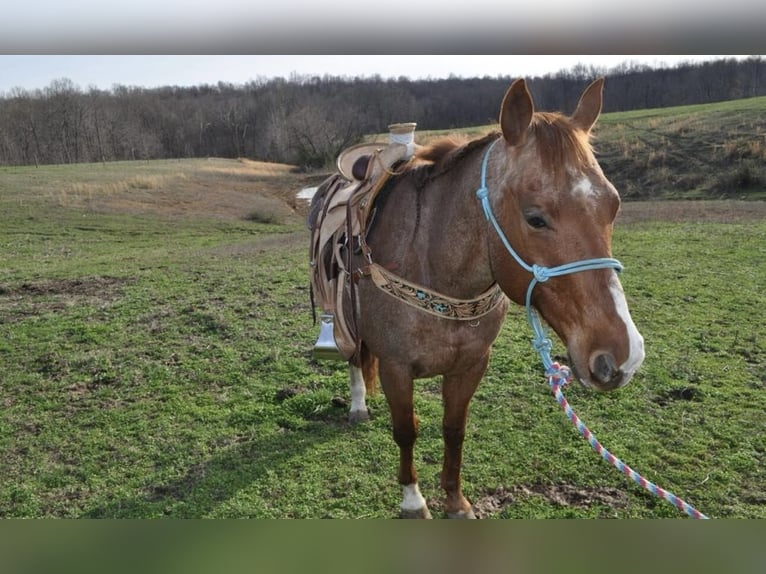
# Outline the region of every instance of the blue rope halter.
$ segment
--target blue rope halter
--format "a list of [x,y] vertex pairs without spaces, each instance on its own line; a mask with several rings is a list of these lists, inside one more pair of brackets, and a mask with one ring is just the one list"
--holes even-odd
[[587,259],[552,267],[546,267],[535,264],[531,265],[527,264],[513,248],[501,228],[493,213],[489,199],[489,190],[486,184],[486,175],[488,162],[491,150],[499,140],[495,140],[487,149],[484,155],[481,167],[481,186],[476,192],[476,196],[480,200],[486,219],[491,223],[506,249],[519,265],[533,275],[527,289],[525,303],[527,319],[535,335],[532,344],[539,353],[547,372],[551,369],[553,364],[550,354],[552,343],[547,336],[536,311],[531,304],[531,297],[533,289],[538,283],[542,283],[553,277],[561,276],[583,271],[611,268],[622,272],[623,266],[618,260],[611,258],[599,258]]
[[527,264],[512,247],[493,214],[489,200],[489,191],[486,185],[486,174],[489,155],[493,147],[500,140],[496,140],[486,149],[481,168],[481,187],[475,192],[481,203],[486,219],[491,223],[506,249],[521,267],[533,275],[527,289],[525,302],[527,319],[534,332],[533,346],[542,359],[551,390],[557,401],[580,434],[586,439],[597,454],[646,490],[672,504],[693,518],[704,519],[709,518],[689,504],[672,493],[649,481],[607,450],[590,431],[574,412],[566,400],[561,389],[568,383],[571,376],[570,369],[553,362],[550,353],[553,344],[546,336],[537,312],[532,308],[531,295],[534,287],[550,278],[589,270],[612,268],[619,272],[624,268],[618,260],[610,258],[602,258],[588,259],[552,267]]

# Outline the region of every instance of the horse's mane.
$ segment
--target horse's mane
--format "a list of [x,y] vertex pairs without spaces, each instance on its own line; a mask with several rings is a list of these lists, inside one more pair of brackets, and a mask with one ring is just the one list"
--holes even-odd
[[499,132],[494,131],[478,139],[470,140],[464,135],[451,135],[440,138],[423,147],[416,152],[416,158],[422,162],[431,163],[434,177],[449,170],[477,148],[482,147],[498,137]]
[[[588,165],[592,162],[593,153],[588,133],[574,127],[566,116],[553,112],[535,112],[530,125],[530,132],[525,145],[532,141],[537,143],[537,151],[546,171],[553,174],[566,174],[565,165],[577,168]],[[431,176],[435,177],[449,170],[478,148],[483,147],[499,136],[500,132],[494,131],[484,136],[473,140],[463,135],[452,135],[437,139],[417,152],[416,156],[420,163],[431,164]]]

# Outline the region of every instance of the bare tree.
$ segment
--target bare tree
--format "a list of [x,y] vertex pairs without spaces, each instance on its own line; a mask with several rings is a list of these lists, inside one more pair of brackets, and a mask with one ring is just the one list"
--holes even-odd
[[[458,128],[495,122],[498,103],[511,80],[510,76],[424,80],[291,75],[289,79],[259,79],[240,86],[224,83],[187,87],[169,86],[151,89],[116,85],[104,92],[92,87],[85,94],[68,78],[54,80],[46,89],[29,92],[18,88],[0,96],[0,165],[60,163],[197,156],[248,157],[312,167],[329,165],[342,148],[357,142],[364,134],[384,133],[388,124],[403,121],[417,121],[419,130]],[[566,109],[582,90],[583,84],[599,74],[609,76],[609,96],[605,102],[605,112],[708,102],[766,94],[766,63],[760,55],[743,60],[726,59],[702,63],[683,63],[672,68],[652,68],[629,61],[608,70],[582,65],[551,75],[527,79],[540,109]]]

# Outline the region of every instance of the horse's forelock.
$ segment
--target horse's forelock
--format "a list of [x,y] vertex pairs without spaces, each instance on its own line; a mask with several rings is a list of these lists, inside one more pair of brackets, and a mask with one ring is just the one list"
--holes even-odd
[[593,162],[593,154],[589,134],[574,127],[567,117],[557,113],[539,112],[534,114],[530,129],[533,137],[528,139],[528,143],[534,142],[544,170],[556,177],[563,177],[571,170],[581,172]]

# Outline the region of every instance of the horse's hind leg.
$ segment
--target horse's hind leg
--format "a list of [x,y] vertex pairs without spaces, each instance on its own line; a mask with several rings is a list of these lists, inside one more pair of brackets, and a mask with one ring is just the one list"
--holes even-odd
[[380,379],[390,409],[393,428],[393,437],[400,450],[400,459],[398,479],[402,487],[403,499],[401,505],[401,517],[406,518],[431,518],[424,498],[420,492],[418,485],[417,473],[414,467],[413,456],[414,446],[417,436],[418,423],[414,413],[413,396],[413,381],[412,377],[395,368],[387,368],[381,363]]
[[449,518],[475,518],[471,505],[462,493],[460,476],[461,472],[463,444],[469,403],[487,367],[489,355],[488,354],[468,371],[455,375],[444,376],[442,389],[444,406],[443,423],[444,455],[441,483],[446,495],[445,504],[445,511]]
[[366,390],[362,368],[349,364],[350,388],[351,405],[349,415],[349,422],[355,424],[369,420],[369,412],[366,403]]
[[363,345],[361,349],[361,366],[356,366],[350,362],[349,366],[350,388],[351,405],[349,415],[349,422],[355,424],[369,420],[370,416],[366,403],[366,398],[367,392],[372,392],[375,388],[375,382],[377,378],[378,359]]

